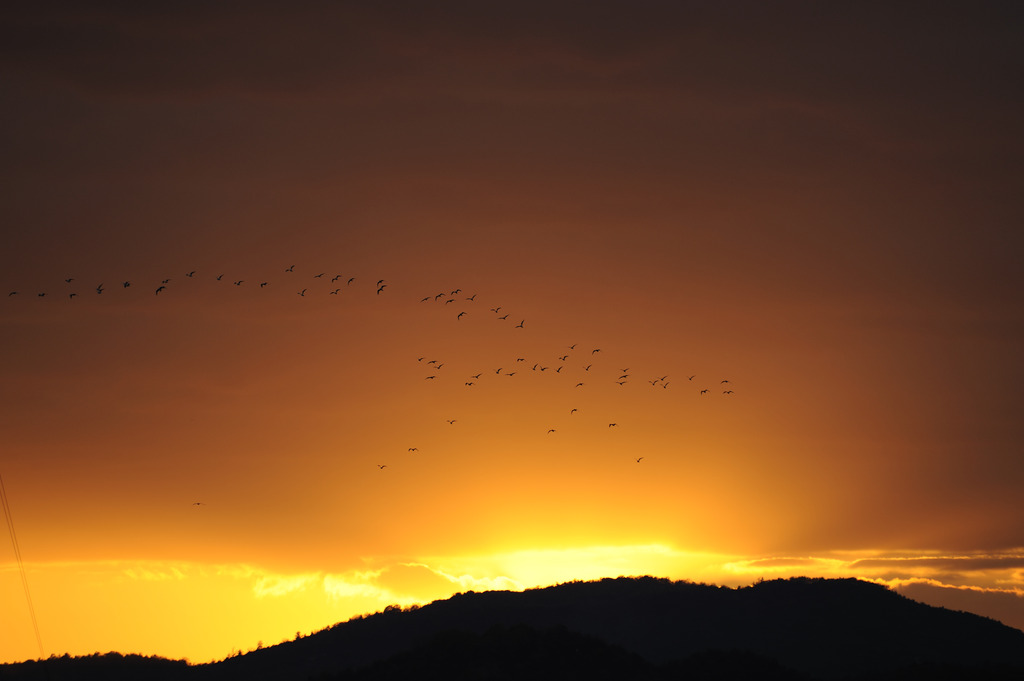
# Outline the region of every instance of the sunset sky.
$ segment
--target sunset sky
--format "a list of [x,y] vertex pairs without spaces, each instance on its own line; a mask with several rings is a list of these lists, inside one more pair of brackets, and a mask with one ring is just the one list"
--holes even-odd
[[519,589],[577,579],[646,574],[735,586],[790,575],[873,578],[921,601],[979,613],[1024,629],[1024,136],[1022,5],[1014,2],[467,2],[176,2],[160,10],[129,2],[17,3],[0,17],[0,471],[18,543],[0,538],[0,662],[118,650],[204,662],[320,629],[352,616],[478,589]]

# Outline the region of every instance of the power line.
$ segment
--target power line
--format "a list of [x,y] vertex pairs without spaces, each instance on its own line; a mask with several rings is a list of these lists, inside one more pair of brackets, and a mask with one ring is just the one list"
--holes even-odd
[[2,478],[0,475],[0,498],[12,543],[17,564],[19,569],[30,616],[39,650],[41,660],[44,656],[44,650],[33,603],[30,593],[27,576],[17,538],[8,500]]

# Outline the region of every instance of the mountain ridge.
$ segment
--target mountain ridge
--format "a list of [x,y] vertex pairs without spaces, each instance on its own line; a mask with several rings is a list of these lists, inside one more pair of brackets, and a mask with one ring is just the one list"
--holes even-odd
[[[395,608],[333,625],[311,635],[216,662],[179,669],[162,677],[216,681],[231,679],[266,680],[306,678],[367,680],[397,678],[415,671],[419,678],[545,678],[541,670],[586,670],[585,678],[743,678],[754,673],[758,678],[799,679],[883,679],[902,670],[931,669],[920,678],[1024,678],[1024,632],[985,617],[923,604],[876,584],[854,579],[795,578],[765,581],[737,589],[650,577],[636,577],[572,582],[520,592],[500,591],[466,592],[419,607]],[[738,668],[736,675],[701,676],[693,671],[699,660],[703,665]],[[0,679],[44,678],[25,675],[8,675],[10,665],[0,668]]]

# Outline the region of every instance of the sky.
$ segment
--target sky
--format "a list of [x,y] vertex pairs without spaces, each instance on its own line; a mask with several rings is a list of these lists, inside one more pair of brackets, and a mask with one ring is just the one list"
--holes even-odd
[[522,589],[578,579],[644,574],[733,586],[793,575],[869,578],[927,603],[978,613],[1024,629],[1024,419],[1024,241],[1021,8],[1014,2],[526,2],[179,2],[161,9],[125,2],[25,3],[0,17],[0,376],[0,468],[12,537],[0,540],[0,662],[114,650],[206,662],[315,631],[353,616],[484,589]]

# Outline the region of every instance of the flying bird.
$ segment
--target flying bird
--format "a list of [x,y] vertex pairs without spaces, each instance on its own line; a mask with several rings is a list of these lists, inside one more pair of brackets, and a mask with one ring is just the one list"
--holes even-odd
[[456,421],[456,419],[446,419],[446,421],[449,425],[453,425]]
[[297,294],[304,297],[308,289],[303,289]]
[[191,271],[186,274],[187,277],[193,278],[196,273],[196,271]]
[[378,296],[381,292],[382,292],[387,285],[385,284],[380,284],[376,292]]
[[102,283],[95,288],[97,294],[102,294],[103,290],[103,285]]
[[74,278],[67,278],[66,277],[65,282],[70,284],[70,283],[74,281]]
[[285,269],[286,272],[293,272],[294,270],[295,265],[293,265]]
[[525,320],[523,320],[518,324],[513,328],[524,328],[524,326]]
[[547,433],[555,433],[556,431],[556,430],[552,428],[553,429],[548,429]]
[[408,451],[413,452],[418,451],[418,448],[414,447],[410,447],[409,446]]
[[461,319],[462,316],[466,314],[466,313],[464,310],[457,315],[457,319]]
[[618,424],[613,422],[608,424],[608,427],[616,427],[617,425]]
[[155,294],[159,294],[160,292],[166,288],[165,286],[161,285],[156,289]]
[[326,272],[315,275],[314,274],[314,278],[322,278],[327,273],[324,273]]
[[635,460],[638,464],[644,457],[642,456],[640,457],[639,457]]
[[378,469],[382,470],[388,466],[385,464],[377,464]]

